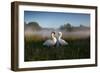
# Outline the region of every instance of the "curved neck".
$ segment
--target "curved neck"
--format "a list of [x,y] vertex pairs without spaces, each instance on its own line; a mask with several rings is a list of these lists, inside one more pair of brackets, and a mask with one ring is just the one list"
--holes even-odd
[[56,42],[57,41],[55,36],[52,34],[51,36],[53,41]]
[[51,37],[52,39],[55,38],[53,34],[51,34]]
[[61,39],[62,35],[61,33],[58,38],[59,39]]

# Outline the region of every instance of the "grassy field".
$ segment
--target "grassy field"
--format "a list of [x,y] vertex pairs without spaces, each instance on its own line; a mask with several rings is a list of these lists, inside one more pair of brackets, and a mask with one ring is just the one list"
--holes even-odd
[[25,56],[24,60],[27,61],[35,61],[50,60],[56,60],[71,59],[83,59],[90,58],[90,38],[78,39],[66,39],[66,40],[69,44],[66,46],[62,46],[58,48],[57,47],[47,48],[49,47],[44,47],[43,44],[45,40],[44,39],[40,40],[36,38],[34,39],[36,40],[32,39],[26,39],[25,37],[25,49],[24,53],[25,51],[24,56],[25,54],[24,58]]

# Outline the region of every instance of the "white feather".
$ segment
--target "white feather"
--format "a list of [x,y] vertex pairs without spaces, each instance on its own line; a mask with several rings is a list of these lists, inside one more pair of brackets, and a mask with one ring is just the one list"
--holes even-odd
[[57,40],[55,36],[53,35],[56,35],[52,33],[51,35],[52,37],[52,41],[51,39],[47,40],[42,44],[45,46],[49,46],[47,47],[54,46],[56,44]]
[[43,44],[43,45],[52,46],[56,43],[53,42],[53,40],[46,40]]
[[68,44],[65,40],[61,39],[60,38],[59,43],[62,45],[68,45]]
[[68,45],[68,42],[67,42],[61,38],[62,36],[62,32],[59,32],[58,35],[59,35],[58,40],[59,44],[62,45]]

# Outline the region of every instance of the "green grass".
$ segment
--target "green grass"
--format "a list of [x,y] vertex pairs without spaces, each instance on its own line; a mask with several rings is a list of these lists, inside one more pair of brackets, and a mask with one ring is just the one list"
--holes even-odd
[[85,38],[83,39],[66,39],[66,40],[69,44],[66,46],[62,46],[58,48],[57,47],[47,48],[49,47],[44,47],[43,44],[45,40],[44,39],[40,40],[35,41],[37,40],[33,40],[29,39],[32,41],[29,41],[25,39],[25,49],[24,53],[25,51],[24,55],[25,54],[24,58],[25,56],[24,60],[27,61],[35,61],[50,60],[56,60],[71,59],[83,59],[90,58],[90,38]]

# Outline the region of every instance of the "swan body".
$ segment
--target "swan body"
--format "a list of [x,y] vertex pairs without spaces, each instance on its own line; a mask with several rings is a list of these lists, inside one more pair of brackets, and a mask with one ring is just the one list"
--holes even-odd
[[68,42],[64,41],[66,40],[61,39],[62,35],[62,32],[59,32],[58,35],[59,35],[57,41],[57,46],[59,46],[62,45],[60,46],[68,45]]
[[47,40],[42,44],[45,46],[50,47],[55,45],[57,41],[56,37],[55,36],[55,32],[53,32],[52,31],[51,36],[52,39]]
[[59,43],[62,45],[68,45],[68,44],[65,40],[61,39],[59,39]]

